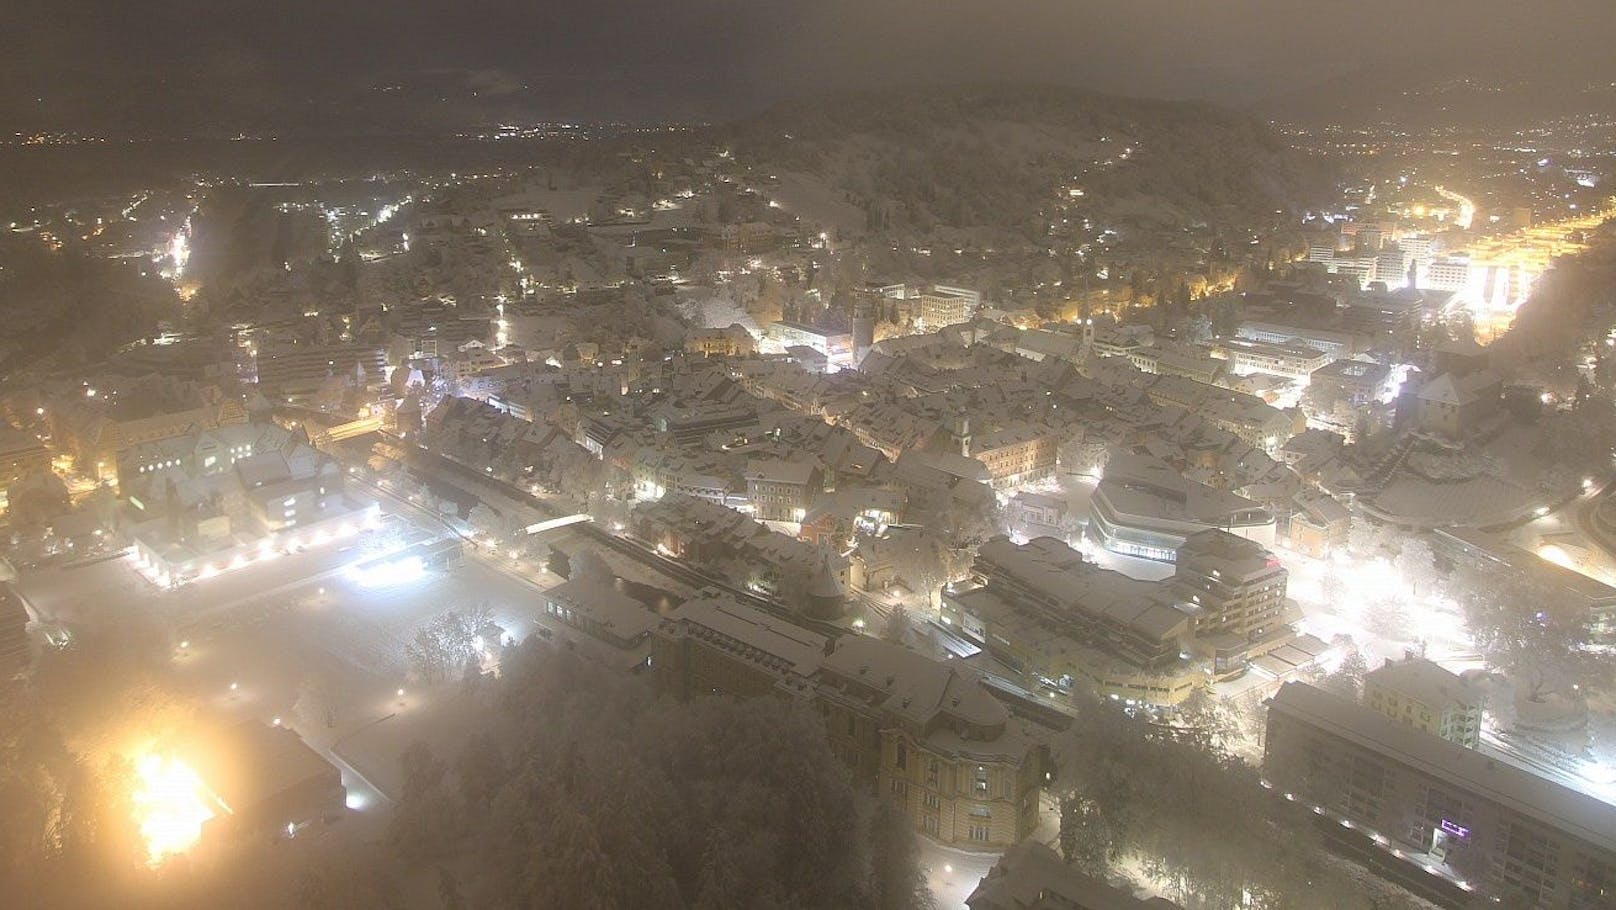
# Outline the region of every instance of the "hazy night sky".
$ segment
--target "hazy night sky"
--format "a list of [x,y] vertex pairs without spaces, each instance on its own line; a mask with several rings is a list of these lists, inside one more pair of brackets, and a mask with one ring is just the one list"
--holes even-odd
[[[1616,79],[1607,48],[1616,37],[1616,4],[1608,0],[1116,0],[671,0],[266,0],[250,3],[233,0],[11,0],[0,48],[0,123],[79,129],[179,129],[225,125],[267,129],[356,117],[413,119],[414,125],[476,122],[491,117],[720,118],[821,89],[978,80],[1055,82],[1135,95],[1207,98],[1251,106],[1314,89],[1387,93],[1411,83],[1465,75],[1527,76],[1561,90]],[[381,85],[403,86],[387,98]]]

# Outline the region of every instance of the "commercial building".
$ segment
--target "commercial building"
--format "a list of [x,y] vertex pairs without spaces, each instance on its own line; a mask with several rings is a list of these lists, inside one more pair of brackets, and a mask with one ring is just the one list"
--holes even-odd
[[1333,359],[1350,357],[1359,351],[1359,340],[1350,333],[1285,324],[1257,321],[1249,321],[1241,324],[1237,333],[1240,338],[1271,344],[1301,344],[1328,354]]
[[1190,535],[1178,550],[1172,588],[1179,598],[1179,609],[1187,609],[1193,619],[1197,650],[1213,659],[1213,672],[1220,675],[1243,670],[1252,654],[1270,651],[1294,637],[1286,608],[1287,572],[1273,554],[1261,545],[1215,528]]
[[1089,535],[1109,551],[1172,563],[1177,557],[1177,550],[1190,535],[1209,528],[1220,528],[1269,548],[1275,543],[1275,516],[1254,501],[1190,480],[1155,457],[1121,452],[1111,458],[1091,499]]
[[1424,658],[1410,656],[1400,661],[1389,660],[1382,666],[1365,675],[1363,686],[1363,703],[1393,719],[1469,748],[1475,748],[1479,743],[1484,697],[1461,677]]
[[849,331],[829,330],[793,321],[782,320],[770,324],[766,330],[767,338],[785,348],[800,346],[806,347],[826,356],[830,360],[839,364],[851,364],[853,349],[853,337]]
[[1363,407],[1379,399],[1388,391],[1387,386],[1390,375],[1390,368],[1378,363],[1355,360],[1336,360],[1313,372],[1309,385],[1315,392],[1327,395],[1332,394],[1347,401],[1355,407]]
[[1066,689],[1080,679],[1102,694],[1154,704],[1177,704],[1206,682],[1206,675],[1186,654],[1193,631],[1193,617],[1176,606],[1174,593],[1162,583],[1138,580],[1084,561],[1080,553],[1055,538],[1041,537],[1020,545],[999,537],[982,544],[968,583],[952,585],[943,591],[941,616],[945,623],[975,641],[1008,666],[1054,687]]
[[1214,348],[1214,354],[1228,360],[1235,374],[1263,373],[1306,381],[1314,372],[1330,362],[1330,356],[1324,352],[1304,344],[1291,342],[1273,343],[1236,338],[1220,340]]
[[962,288],[935,285],[931,290],[919,294],[918,320],[925,329],[931,330],[970,321],[974,317],[981,304],[980,292]]
[[894,644],[852,634],[831,640],[707,590],[673,610],[660,624],[653,643],[652,674],[659,691],[682,699],[715,693],[753,698],[766,695],[804,700],[823,716],[831,746],[860,786],[898,799],[917,830],[946,844],[1004,848],[1025,838],[1038,824],[1038,793],[1048,766],[1046,751],[1035,734],[987,691],[971,669],[934,660]]
[[1264,771],[1273,788],[1358,827],[1414,862],[1445,870],[1481,894],[1518,895],[1526,905],[1551,910],[1605,910],[1616,904],[1616,807],[1490,756],[1392,719],[1376,710],[1301,683],[1285,683],[1269,703]]
[[1007,850],[964,902],[969,910],[1175,910],[1176,905],[1160,897],[1141,899],[1082,872],[1069,865],[1051,848],[1030,839]]
[[1443,257],[1431,261],[1420,276],[1419,287],[1441,291],[1454,292],[1464,290],[1469,282],[1471,267],[1469,258],[1455,257]]

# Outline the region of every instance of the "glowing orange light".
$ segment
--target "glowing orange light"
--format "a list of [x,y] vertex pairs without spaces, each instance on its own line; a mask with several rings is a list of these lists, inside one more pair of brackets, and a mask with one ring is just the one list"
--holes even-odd
[[200,777],[187,765],[170,756],[147,753],[136,761],[136,786],[132,797],[137,825],[147,845],[149,866],[157,866],[170,856],[186,852],[199,840],[204,823],[215,815],[210,795]]

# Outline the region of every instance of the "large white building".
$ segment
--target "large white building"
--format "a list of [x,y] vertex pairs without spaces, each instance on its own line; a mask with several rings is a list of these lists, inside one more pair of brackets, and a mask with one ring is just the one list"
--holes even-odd
[[928,330],[966,322],[973,318],[981,305],[981,295],[977,291],[956,287],[937,286],[919,295],[919,322]]
[[1218,341],[1213,354],[1229,361],[1232,372],[1240,375],[1258,373],[1286,377],[1306,382],[1313,372],[1329,364],[1333,360],[1329,354],[1317,348],[1298,342],[1273,343],[1234,338]]
[[1274,545],[1276,522],[1274,515],[1254,501],[1187,479],[1157,458],[1125,453],[1112,456],[1091,499],[1089,535],[1104,548],[1116,553],[1174,563],[1179,549],[1193,533],[1217,527],[1267,547]]

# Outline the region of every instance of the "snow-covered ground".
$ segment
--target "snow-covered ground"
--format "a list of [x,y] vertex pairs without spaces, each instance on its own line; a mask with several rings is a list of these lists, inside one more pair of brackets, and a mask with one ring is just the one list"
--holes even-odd
[[935,900],[938,910],[965,910],[965,901],[981,880],[998,860],[1002,854],[968,852],[954,849],[925,838],[920,838],[920,863],[925,872],[927,884]]
[[1288,593],[1303,610],[1302,630],[1327,641],[1341,634],[1351,636],[1373,667],[1385,659],[1403,657],[1406,651],[1420,652],[1455,671],[1477,667],[1474,642],[1468,633],[1463,611],[1459,603],[1438,593],[1434,580],[1415,587],[1393,563],[1384,557],[1361,558],[1340,553],[1321,560],[1283,547],[1275,550],[1290,573]]
[[778,184],[759,188],[761,193],[807,223],[829,232],[840,230],[846,233],[860,233],[865,229],[866,221],[864,212],[845,198],[842,192],[815,176],[798,173],[780,174]]

